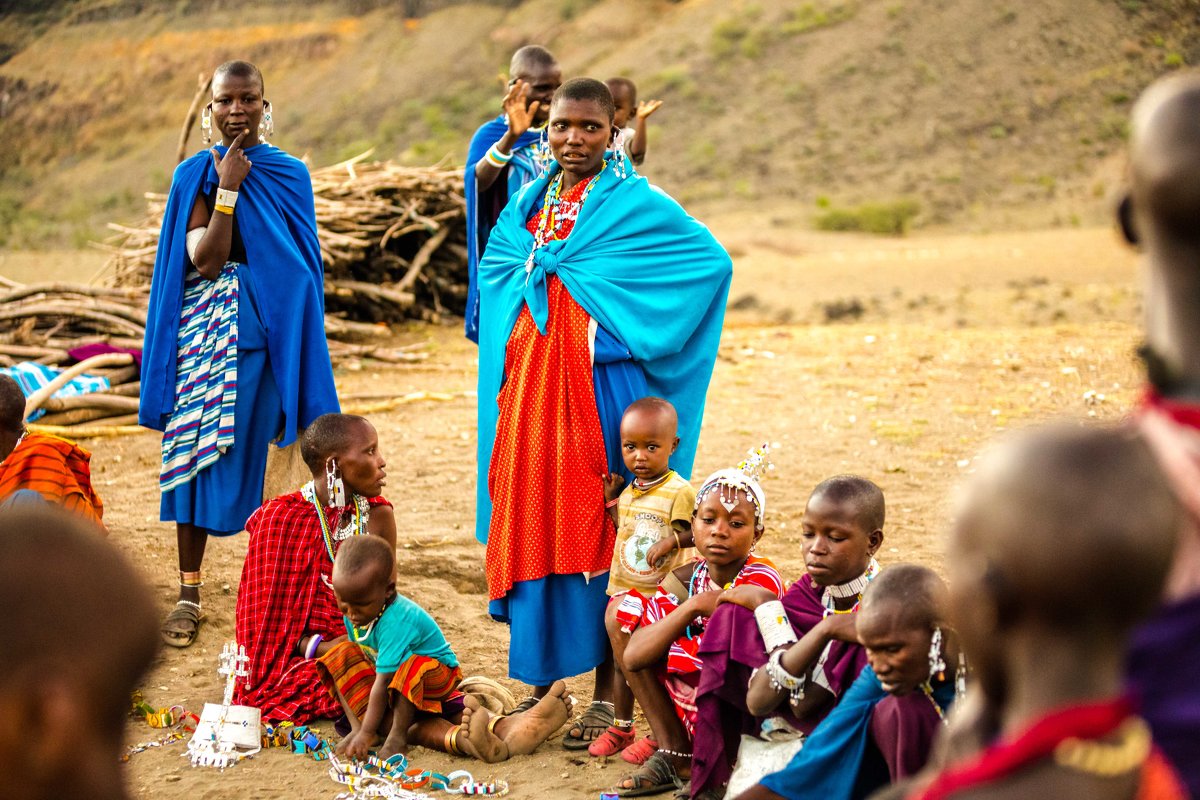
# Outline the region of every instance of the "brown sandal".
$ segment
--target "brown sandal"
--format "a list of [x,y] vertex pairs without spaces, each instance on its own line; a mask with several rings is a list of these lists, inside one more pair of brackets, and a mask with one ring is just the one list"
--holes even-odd
[[627,787],[616,787],[616,794],[620,797],[635,797],[659,794],[682,788],[684,781],[680,778],[676,769],[668,757],[660,753],[655,753],[649,757],[639,770],[626,778],[634,785]]
[[179,600],[164,621],[160,629],[160,636],[166,645],[179,648],[185,648],[193,644],[197,637],[200,625],[206,618],[199,603],[186,600]]

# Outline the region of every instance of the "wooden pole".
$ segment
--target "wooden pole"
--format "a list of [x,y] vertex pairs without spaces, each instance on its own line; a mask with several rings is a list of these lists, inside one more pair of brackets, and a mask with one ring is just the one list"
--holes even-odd
[[194,97],[181,130],[177,151],[177,163],[181,163],[187,157],[187,142],[192,128],[210,90],[212,81],[211,75],[200,74],[198,80],[198,90]]

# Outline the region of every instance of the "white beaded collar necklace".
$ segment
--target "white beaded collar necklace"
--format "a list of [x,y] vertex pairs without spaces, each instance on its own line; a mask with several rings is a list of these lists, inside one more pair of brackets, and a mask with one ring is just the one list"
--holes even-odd
[[822,596],[822,603],[828,614],[835,610],[835,599],[842,599],[854,597],[861,599],[861,595],[880,570],[880,566],[876,559],[872,557],[866,570],[861,576],[843,584],[833,585],[825,587]]

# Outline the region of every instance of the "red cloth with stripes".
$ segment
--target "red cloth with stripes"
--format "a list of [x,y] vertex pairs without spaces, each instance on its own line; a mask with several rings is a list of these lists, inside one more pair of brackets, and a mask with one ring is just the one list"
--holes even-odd
[[[609,469],[596,403],[588,331],[590,316],[574,300],[556,274],[547,279],[548,315],[546,335],[540,335],[527,306],[522,309],[507,344],[504,385],[498,397],[499,413],[489,477],[489,490],[493,504],[485,561],[490,600],[505,596],[515,582],[541,579],[551,574],[602,572],[610,568],[616,531],[604,507],[603,480]],[[557,239],[565,239],[573,227],[574,215],[561,209],[579,201],[588,182],[582,182],[561,196]],[[540,209],[527,223],[531,233],[536,231],[543,213]]]
[[[297,644],[304,635],[319,634],[328,640],[345,634],[345,627],[329,582],[332,566],[314,507],[298,492],[271,499],[251,515],[246,525],[250,538],[236,600],[236,640],[247,649],[249,677],[235,684],[234,703],[260,708],[264,720],[278,721],[289,720],[301,725],[315,718],[338,717],[342,712],[339,702],[322,686],[314,661],[308,661],[296,653]],[[370,506],[392,506],[387,500],[377,497],[368,499]],[[332,509],[325,509],[330,526],[336,526],[338,518]],[[351,506],[342,513],[354,513]]]

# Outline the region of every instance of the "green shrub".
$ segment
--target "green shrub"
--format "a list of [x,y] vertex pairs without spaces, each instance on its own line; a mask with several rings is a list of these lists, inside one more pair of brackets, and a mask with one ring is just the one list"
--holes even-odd
[[832,208],[815,218],[814,223],[818,230],[843,232],[854,231],[890,235],[903,235],[908,229],[910,221],[919,214],[920,208],[918,202],[912,199],[901,199],[896,201],[877,203],[867,203],[854,208]]

